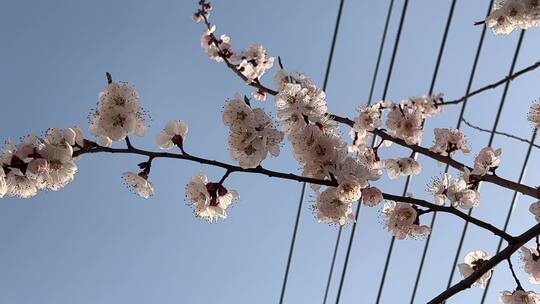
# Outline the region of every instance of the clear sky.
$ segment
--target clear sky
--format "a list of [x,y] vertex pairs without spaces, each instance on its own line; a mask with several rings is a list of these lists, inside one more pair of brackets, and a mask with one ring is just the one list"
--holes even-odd
[[[196,219],[184,201],[184,188],[190,177],[201,170],[214,179],[220,179],[223,170],[172,160],[155,160],[151,176],[156,188],[156,197],[143,201],[124,188],[120,173],[135,169],[142,158],[118,155],[88,155],[78,162],[79,172],[74,182],[59,192],[44,192],[29,200],[6,198],[0,200],[0,303],[34,304],[185,303],[278,303],[301,184],[259,176],[234,174],[227,181],[227,187],[240,191],[241,199],[229,212],[230,218],[213,225]],[[226,145],[227,131],[220,120],[224,101],[236,93],[249,94],[250,90],[222,65],[209,61],[198,43],[203,28],[190,20],[197,1],[96,0],[92,1],[19,1],[3,1],[0,7],[0,78],[2,97],[0,140],[15,139],[30,132],[40,133],[49,127],[88,126],[87,117],[106,83],[105,71],[111,72],[115,80],[131,82],[141,92],[142,102],[153,118],[148,137],[132,139],[135,146],[156,150],[153,137],[169,119],[184,119],[191,125],[185,148],[193,154],[228,162]],[[288,70],[304,72],[321,86],[339,1],[228,1],[216,1],[212,18],[219,32],[229,34],[236,49],[259,43],[265,45],[272,56],[280,55]],[[350,1],[346,0],[328,90],[329,109],[333,112],[353,117],[355,107],[366,102],[388,1]],[[451,0],[411,0],[387,98],[394,100],[427,93]],[[321,303],[338,228],[317,223],[310,207],[313,196],[309,191],[304,204],[285,303]],[[383,228],[377,209],[363,209],[361,213],[341,303],[374,303],[390,238]],[[481,28],[471,24],[483,18],[489,1],[458,1],[435,89],[452,99],[464,94]],[[445,288],[463,222],[442,214],[437,220],[416,302],[423,303]],[[420,240],[397,241],[381,303],[408,303],[424,242]],[[534,72],[511,83],[499,129],[529,138],[532,130],[525,116],[531,101],[539,97],[540,73]],[[496,81],[508,72],[519,33],[498,37],[488,32],[473,87]],[[481,205],[473,214],[502,227],[513,192],[483,185]],[[491,129],[502,87],[472,99],[464,116],[478,125]],[[497,136],[493,146],[504,148],[499,175],[517,179],[527,145]],[[403,1],[396,1],[380,73],[374,99],[380,98]],[[466,237],[462,257],[470,250],[483,249],[494,254],[498,238],[471,226]],[[526,32],[517,67],[524,67],[538,60],[539,31],[535,29]],[[520,197],[509,230],[516,234],[533,225],[534,218],[527,211],[532,199]],[[412,180],[411,193],[429,199],[424,190],[431,177],[441,173],[445,168],[423,158],[425,172]],[[515,288],[505,264],[496,270],[487,303],[495,303],[500,290]],[[263,166],[277,170],[300,172],[286,145],[280,158],[266,160]],[[455,126],[459,107],[446,108],[441,116],[428,122],[427,128]],[[487,144],[488,135],[464,127],[474,153],[463,160],[470,164],[477,151]],[[540,153],[534,150],[525,183],[538,186]],[[342,242],[329,299],[334,300],[347,244]],[[482,290],[471,288],[449,303],[478,303]],[[404,180],[391,181],[383,179],[377,184],[390,193],[401,194]],[[407,156],[409,151],[394,149],[387,154]],[[429,130],[424,137],[424,145],[430,145],[433,137]],[[532,289],[522,271],[519,276],[527,289]],[[272,100],[261,105],[273,113]],[[347,226],[343,235],[347,240],[351,227]],[[270,75],[262,80],[272,86]]]

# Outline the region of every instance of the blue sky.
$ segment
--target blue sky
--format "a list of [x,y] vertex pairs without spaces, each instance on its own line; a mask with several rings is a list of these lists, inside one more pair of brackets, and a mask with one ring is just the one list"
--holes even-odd
[[[230,210],[228,220],[211,225],[196,219],[184,201],[184,188],[190,177],[201,170],[214,179],[219,179],[224,171],[187,162],[156,160],[150,176],[156,187],[156,197],[143,201],[124,188],[120,173],[135,169],[141,158],[121,155],[88,155],[78,162],[79,172],[74,182],[59,192],[43,192],[31,200],[1,199],[0,208],[0,303],[93,303],[274,303],[278,301],[301,184],[253,175],[233,174],[226,185],[241,192],[241,200]],[[87,117],[106,83],[105,72],[110,71],[116,80],[129,82],[139,89],[142,102],[153,118],[148,137],[132,139],[135,146],[156,150],[153,138],[169,119],[185,119],[191,127],[185,146],[192,154],[227,161],[227,130],[220,121],[224,101],[236,93],[249,94],[250,90],[222,65],[209,61],[198,44],[203,28],[190,20],[197,1],[60,1],[20,1],[3,2],[0,8],[2,108],[0,140],[15,139],[30,132],[39,133],[50,127],[88,126]],[[281,56],[287,69],[305,73],[321,86],[339,1],[231,1],[214,3],[213,19],[219,32],[231,35],[234,47],[241,48],[257,43],[265,45],[272,56]],[[355,107],[366,102],[388,1],[346,1],[327,90],[329,107],[335,113],[353,117]],[[450,1],[415,0],[410,2],[387,99],[396,101],[428,91]],[[316,303],[322,301],[337,228],[317,223],[310,207],[313,195],[308,191],[303,210],[285,303]],[[383,229],[378,210],[365,208],[361,212],[341,303],[372,303],[375,299],[390,237]],[[458,1],[435,89],[451,99],[464,94],[481,28],[471,24],[483,18],[489,1]],[[463,223],[454,217],[438,216],[416,302],[421,304],[444,289]],[[420,240],[397,241],[381,303],[408,303],[424,242]],[[499,129],[529,138],[532,130],[525,117],[531,101],[538,98],[539,73],[533,72],[511,83]],[[473,88],[492,82],[507,74],[519,33],[498,37],[488,31]],[[513,193],[483,184],[481,205],[473,214],[502,226]],[[490,129],[502,91],[500,87],[471,99],[465,115],[470,121]],[[494,146],[504,148],[499,175],[517,179],[527,145],[496,136]],[[498,240],[488,233],[471,226],[461,255],[478,248],[494,253]],[[527,30],[517,65],[518,69],[538,61],[539,30]],[[531,198],[520,197],[508,231],[517,234],[532,225],[534,220],[527,210]],[[441,173],[445,168],[423,158],[424,173],[412,180],[411,193],[429,199],[424,190],[431,177]],[[515,288],[509,272],[504,264],[495,273],[487,303],[495,303],[500,290]],[[286,146],[279,158],[264,161],[265,168],[297,173],[299,168]],[[427,128],[455,126],[459,107],[448,107],[441,116],[428,122]],[[380,98],[391,52],[391,43],[386,44],[374,99]],[[488,135],[463,127],[475,152],[487,144]],[[329,298],[333,302],[347,244],[342,242]],[[471,288],[449,303],[477,303],[482,290]],[[390,181],[384,179],[378,183],[386,192],[401,194],[404,180]],[[394,38],[403,1],[396,1],[389,31],[389,42]],[[540,176],[532,165],[524,182],[535,186]],[[410,152],[394,148],[387,155],[406,155]],[[433,136],[429,130],[422,141],[430,146]],[[540,156],[535,150],[529,163],[537,164]],[[271,99],[261,106],[274,113]],[[520,272],[521,281],[530,289],[524,274]],[[471,163],[473,154],[459,159]],[[347,240],[351,226],[343,231]],[[272,86],[270,75],[263,80]]]

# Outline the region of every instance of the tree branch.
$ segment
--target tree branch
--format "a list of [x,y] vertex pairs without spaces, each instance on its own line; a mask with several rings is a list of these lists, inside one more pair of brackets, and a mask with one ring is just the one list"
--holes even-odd
[[[114,148],[101,146],[92,144],[90,148],[77,151],[72,155],[75,157],[86,154],[99,153],[109,153],[132,154],[146,156],[151,160],[158,158],[168,158],[186,160],[223,168],[227,170],[219,183],[222,183],[228,176],[231,172],[237,172],[256,173],[273,177],[327,186],[339,186],[335,180],[325,180],[306,177],[289,173],[284,173],[265,169],[261,166],[254,168],[245,168],[213,160],[206,159],[182,153],[180,154],[165,152],[156,152],[139,149],[131,145],[127,148]],[[436,205],[427,201],[413,198],[383,193],[385,199],[401,202],[405,202],[424,207],[434,211],[449,213],[459,217],[491,232],[495,235],[504,239],[510,243],[514,243],[514,238],[505,232],[487,223],[466,214],[452,207]]]
[[103,152],[108,153],[112,153],[133,154],[146,156],[154,158],[169,158],[186,160],[223,168],[229,171],[229,173],[236,172],[256,173],[266,175],[270,177],[276,177],[284,179],[293,180],[300,182],[304,182],[321,185],[330,186],[337,186],[337,184],[330,180],[323,180],[301,176],[290,173],[285,173],[269,170],[259,166],[255,168],[245,168],[213,160],[206,159],[186,154],[180,154],[165,152],[156,152],[139,149],[132,146],[131,148],[113,148],[96,145],[96,146],[89,149],[78,150],[73,153],[73,157],[75,157],[86,154]]
[[[540,146],[536,144],[532,141],[504,132],[494,131],[493,133],[523,142],[532,145],[533,147],[540,148]],[[468,126],[479,131],[483,132],[492,133],[492,131],[487,129],[482,128],[471,123],[464,118],[462,118],[462,121]]]
[[496,88],[496,87],[505,83],[513,80],[518,77],[539,67],[540,65],[540,61],[539,61],[515,73],[505,77],[502,79],[496,82],[480,88],[467,94],[460,98],[455,100],[447,101],[440,103],[440,105],[445,105],[458,104],[468,99],[468,98],[483,92],[487,90]]
[[522,234],[515,238],[515,242],[506,247],[505,249],[484,263],[474,272],[469,276],[440,294],[427,303],[429,304],[439,304],[456,294],[466,289],[471,287],[473,283],[501,262],[508,258],[523,245],[540,234],[540,222]]

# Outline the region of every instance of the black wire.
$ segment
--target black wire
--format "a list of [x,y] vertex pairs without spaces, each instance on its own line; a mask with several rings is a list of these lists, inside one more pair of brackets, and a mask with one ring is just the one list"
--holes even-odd
[[282,304],[283,302],[288,279],[288,276],[292,259],[292,255],[293,255],[296,238],[302,206],[306,185],[306,183],[303,183],[302,186],[300,198],[297,213],[290,246],[287,263],[282,286],[279,303]]
[[[525,176],[526,170],[531,154],[533,146],[533,143],[536,137],[537,130],[535,129],[532,134],[531,141],[528,147],[522,168],[518,179],[518,183],[522,182]],[[508,211],[503,230],[506,232],[513,212],[514,207],[517,201],[519,196],[519,192],[514,191],[512,200]],[[481,303],[482,304],[484,303],[490,286],[491,280],[490,278],[485,288],[482,296]],[[503,241],[504,240],[500,239],[497,246],[496,255],[500,252],[502,245]]]
[[333,256],[330,268],[325,291],[323,302],[325,304],[327,300],[329,289],[331,283],[331,279],[332,277],[335,264],[335,262],[338,250],[342,232],[342,226],[340,226],[336,240]]
[[[336,304],[340,301],[342,291],[351,251],[352,245],[355,233],[360,211],[361,206],[361,202],[358,200],[357,208],[355,214],[355,220],[353,224],[348,244],[343,267],[341,275],[337,294],[336,299]],[[390,21],[393,8],[394,0],[391,0],[389,6],[382,36],[379,48],[377,61],[373,76],[371,85],[370,94],[367,102],[368,106],[371,102],[372,95],[378,73],[380,63],[386,39],[387,32]],[[337,239],[336,244],[335,253],[339,244],[339,239],[340,235],[338,235],[338,241]]]
[[[286,288],[294,249],[301,211],[302,206],[306,187],[306,183],[303,183],[301,192],[297,214],[293,231],[293,235],[291,241],[287,263],[282,286],[280,297],[280,304],[283,304],[284,296]],[[329,55],[326,68],[322,90],[325,91],[328,83],[332,62],[339,29],[339,25],[341,20],[342,11],[345,0],[340,0],[340,3],[337,16]],[[331,269],[333,267],[334,262],[333,260]]]
[[391,17],[391,15],[393,8],[394,0],[391,0],[389,6],[388,10],[385,24],[380,44],[376,63],[375,68],[373,74],[370,90],[368,99],[368,103],[372,102],[372,98],[380,65],[387,33]]
[[[450,7],[443,35],[439,49],[433,74],[430,85],[429,92],[428,94],[432,94],[435,85],[443,55],[451,23],[452,20],[456,2],[456,0],[453,0]],[[381,281],[377,297],[377,303],[379,303],[382,293],[387,272],[388,272],[389,263],[391,258],[395,242],[395,237],[392,237],[389,247]],[[403,196],[407,193],[411,182],[412,176],[408,176],[406,180],[403,192]],[[413,294],[416,292],[414,290]]]
[[[456,267],[461,251],[464,241],[468,227],[469,222],[466,221],[462,232],[460,240],[453,263],[451,270],[449,279],[447,285],[447,289],[451,286]],[[510,83],[508,81],[505,85],[499,106],[494,123],[493,129],[487,146],[491,146],[494,138],[496,129],[498,125],[507,94]],[[513,73],[517,60],[521,47],[525,32],[523,29],[520,34],[510,69],[509,74],[510,75]],[[469,217],[472,213],[472,207],[468,212]]]
[[[390,81],[392,75],[393,67],[399,44],[399,42],[402,31],[408,5],[408,0],[405,0],[404,4],[397,33],[393,51],[386,80],[385,85],[382,96],[382,100],[386,99]],[[392,237],[386,260],[377,295],[376,302],[378,304],[380,301],[385,280],[393,247],[395,241],[395,237]],[[406,182],[406,188],[408,187],[409,177]]]
[[386,97],[389,86],[390,81],[392,74],[393,69],[401,35],[405,17],[408,5],[409,0],[405,0],[404,3],[401,15],[398,29],[396,37],[389,67],[385,84],[382,96],[381,100],[382,99],[383,101]]
[[[471,91],[472,85],[474,77],[479,60],[485,36],[486,31],[486,27],[484,25],[480,37],[478,44],[472,68],[466,90],[467,94]],[[413,304],[415,299],[418,288],[421,275],[427,254],[431,238],[431,233],[427,238],[424,246],[413,290],[411,297],[410,303]],[[456,129],[460,128],[464,114],[465,109],[467,104],[467,99],[465,99],[461,106],[459,117],[456,125]],[[433,229],[436,219],[437,212],[434,212],[430,223],[430,227],[433,231]],[[491,0],[489,4],[486,16],[490,13],[493,2],[493,0]],[[449,169],[448,163],[445,167],[444,173],[447,173]],[[434,84],[433,81],[430,90],[433,90]],[[451,10],[454,10],[454,4],[453,2]]]

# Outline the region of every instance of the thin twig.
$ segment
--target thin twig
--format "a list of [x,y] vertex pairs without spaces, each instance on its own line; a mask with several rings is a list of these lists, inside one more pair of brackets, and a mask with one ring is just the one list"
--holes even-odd
[[439,104],[441,105],[445,105],[458,104],[464,101],[473,96],[483,92],[487,90],[496,88],[496,87],[505,83],[513,80],[518,77],[539,67],[540,65],[540,61],[537,62],[515,73],[505,77],[502,79],[496,82],[480,88],[458,99],[449,101],[445,101]]
[[509,256],[507,259],[509,267],[511,271],[511,273],[517,285],[517,290],[523,290],[523,288],[515,272],[512,264],[511,259]]
[[[533,147],[540,148],[540,145],[535,144],[534,142],[527,139],[522,138],[505,132],[494,131],[493,133],[496,134],[510,138],[532,145]],[[471,123],[464,118],[462,118],[462,121],[468,126],[474,129],[478,130],[482,132],[492,133],[492,131],[487,129],[482,128]]]
[[386,199],[395,201],[400,202],[404,202],[420,206],[426,207],[433,211],[441,212],[445,213],[449,213],[459,217],[469,222],[487,230],[511,243],[515,243],[515,238],[503,231],[499,229],[488,223],[484,222],[454,208],[449,206],[442,206],[438,205],[422,200],[410,197],[400,196],[384,193],[383,192],[383,197]]

